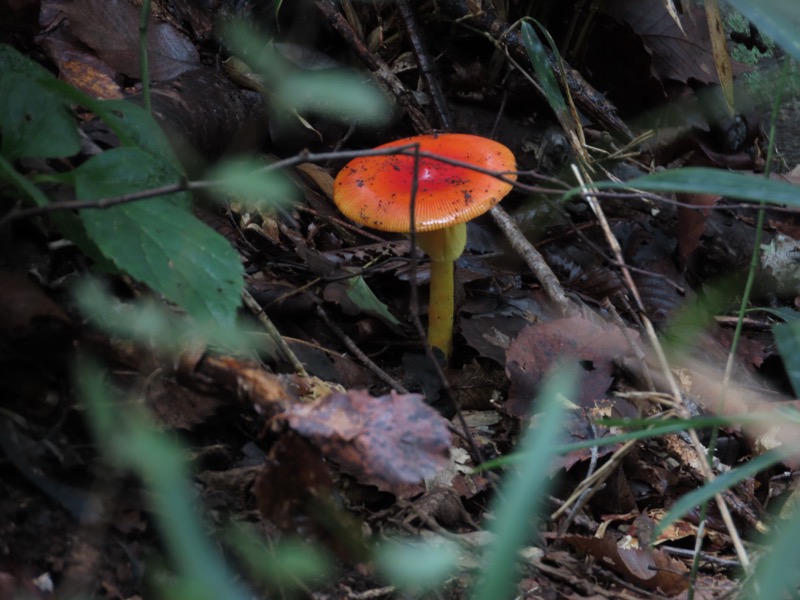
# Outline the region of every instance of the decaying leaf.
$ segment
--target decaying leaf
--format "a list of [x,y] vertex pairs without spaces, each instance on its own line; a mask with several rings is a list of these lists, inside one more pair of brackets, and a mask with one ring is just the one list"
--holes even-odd
[[374,397],[364,391],[350,391],[346,393],[334,393],[312,404],[294,405],[288,410],[285,418],[290,428],[315,444],[326,458],[335,462],[345,471],[363,482],[377,485],[381,483],[395,484],[416,483],[433,476],[447,464],[450,445],[450,437],[447,421],[426,404],[421,395],[391,392],[389,396]]
[[579,391],[577,399],[582,406],[592,407],[593,402],[604,395],[612,383],[613,359],[630,351],[629,340],[638,340],[638,333],[630,329],[625,335],[617,328],[612,326],[601,326],[578,316],[528,326],[523,329],[509,347],[506,356],[506,370],[511,382],[506,409],[514,415],[523,416],[529,412],[531,402],[546,377],[558,364],[578,362],[581,366]]

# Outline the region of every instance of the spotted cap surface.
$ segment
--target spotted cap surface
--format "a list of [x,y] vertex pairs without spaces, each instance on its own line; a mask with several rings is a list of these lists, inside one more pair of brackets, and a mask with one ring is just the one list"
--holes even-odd
[[[410,205],[414,164],[414,157],[405,155],[380,155],[356,158],[346,165],[334,180],[334,201],[341,212],[356,223],[379,230],[393,232],[410,232]],[[415,225],[417,232],[432,231],[468,221],[487,211],[509,193],[513,185],[486,174],[423,156],[419,162],[417,195],[415,205]],[[516,169],[516,161],[511,151],[500,143],[477,136],[465,134],[432,134],[401,139],[380,146],[376,149],[385,149],[418,143],[421,151],[496,172],[512,171]],[[504,176],[513,181],[517,175],[509,173]]]

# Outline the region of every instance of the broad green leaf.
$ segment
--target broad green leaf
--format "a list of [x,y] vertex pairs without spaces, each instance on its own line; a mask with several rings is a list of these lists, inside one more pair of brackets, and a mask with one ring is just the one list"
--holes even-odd
[[122,146],[134,146],[146,151],[179,169],[179,164],[167,137],[150,113],[140,106],[124,100],[110,100],[100,101],[91,99],[83,104],[98,115],[114,132],[118,137]]
[[64,157],[76,154],[81,147],[76,125],[73,117],[60,97],[47,89],[39,82],[26,75],[10,72],[0,74],[0,126],[1,138],[0,153],[11,161],[25,157]]
[[800,321],[796,320],[788,323],[778,324],[773,327],[773,334],[788,377],[796,396],[800,398]]
[[[65,179],[71,179],[76,186],[76,196],[81,200],[92,200],[120,196],[126,194],[179,183],[182,175],[176,168],[144,150],[134,147],[122,147],[109,150],[92,157],[79,167],[65,175]],[[143,202],[161,202],[171,204],[188,211],[191,205],[189,193],[181,192],[163,196],[154,200],[147,200]]]
[[[58,106],[67,116],[71,125],[71,136],[56,128],[48,120],[47,125],[51,127],[43,138],[43,143],[49,144],[50,152],[73,141],[75,149],[66,154],[29,154],[29,156],[67,156],[79,150],[79,140],[74,119],[65,107],[66,103],[80,104],[96,114],[116,133],[122,146],[136,146],[177,166],[178,162],[166,136],[151,115],[141,107],[128,101],[118,100],[103,101],[92,98],[83,92],[57,79],[47,70],[7,45],[0,45],[0,104],[6,95],[22,98],[33,86]],[[20,76],[28,82],[22,89],[18,89]],[[54,111],[52,119],[57,119],[59,111]],[[66,132],[66,122],[58,123]],[[0,112],[0,127],[3,123],[2,110]],[[13,78],[6,81],[6,77]]]
[[[88,233],[106,257],[120,269],[146,284],[183,308],[192,317],[202,322],[212,319],[221,326],[233,326],[243,284],[243,270],[237,254],[225,239],[194,217],[188,208],[188,197],[184,194],[173,194],[165,197],[118,205],[108,209],[81,211],[81,217]],[[180,175],[167,164],[138,148],[117,148],[93,157],[73,172],[77,196],[85,201],[138,191],[176,182]]]
[[772,39],[796,60],[800,60],[800,4],[794,1],[780,0],[727,0],[727,2],[751,21],[760,31]]
[[223,199],[230,196],[251,206],[268,207],[273,207],[287,204],[296,194],[296,189],[284,175],[274,171],[264,171],[264,163],[254,159],[229,160],[221,163],[206,174],[205,178],[218,184],[210,188],[211,192]]
[[378,299],[361,276],[356,276],[349,279],[347,293],[347,297],[359,307],[364,313],[375,317],[379,319],[390,326],[399,327],[401,324],[399,320],[391,314],[387,306]]
[[[611,182],[597,182],[596,187],[603,189],[624,187],[657,192],[669,191],[678,192],[714,194],[731,198],[758,202],[763,200],[769,203],[800,207],[800,187],[782,181],[770,180],[760,177],[701,167],[689,167],[660,172],[634,179],[623,184]],[[581,190],[576,188],[567,192],[567,197],[579,194]]]
[[381,124],[387,121],[390,115],[390,108],[383,94],[367,80],[354,73],[329,69],[316,71],[294,72],[287,76],[279,85],[276,91],[278,96],[285,105],[295,108],[299,113],[313,112],[332,118],[360,124]]

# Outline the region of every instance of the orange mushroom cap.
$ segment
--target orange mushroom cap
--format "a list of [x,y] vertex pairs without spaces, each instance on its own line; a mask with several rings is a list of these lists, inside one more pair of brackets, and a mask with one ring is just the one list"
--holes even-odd
[[[410,231],[410,206],[414,157],[406,155],[381,155],[355,158],[338,173],[334,183],[334,201],[341,212],[356,223],[383,231],[406,233]],[[421,156],[415,210],[415,229],[420,232],[431,231],[466,222],[489,210],[510,192],[512,185],[486,174]],[[500,143],[478,136],[463,134],[432,134],[405,138],[379,146],[376,150],[418,143],[422,151],[497,172],[513,171],[517,168],[512,151]],[[516,174],[506,173],[506,179],[516,179]]]

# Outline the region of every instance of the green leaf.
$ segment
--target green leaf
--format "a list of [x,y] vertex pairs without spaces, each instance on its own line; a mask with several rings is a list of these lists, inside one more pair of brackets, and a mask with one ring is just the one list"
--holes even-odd
[[668,512],[659,522],[654,533],[656,538],[671,524],[685,515],[694,508],[708,501],[721,492],[728,489],[791,456],[794,451],[783,447],[762,454],[743,465],[718,476],[711,482],[683,496],[676,502],[672,506]]
[[194,345],[212,343],[240,352],[249,347],[251,338],[242,329],[228,326],[221,327],[212,321],[200,323],[179,318],[161,302],[149,296],[133,302],[122,303],[94,279],[87,278],[78,282],[73,289],[73,296],[78,307],[92,322],[94,326],[109,332],[116,337],[134,340],[146,346],[153,346],[159,354],[168,357]]
[[566,113],[567,107],[563,96],[547,56],[545,49],[531,25],[527,21],[523,21],[521,27],[523,43],[540,84],[550,106],[556,114]]
[[377,547],[376,562],[381,572],[385,574],[391,583],[406,592],[407,597],[418,597],[423,593],[440,587],[452,574],[458,566],[461,549],[455,542],[441,538],[406,541],[392,540]]
[[785,0],[728,0],[729,4],[746,17],[763,33],[771,38],[796,60],[800,60],[800,7],[798,3]]
[[[88,233],[103,253],[120,269],[146,284],[183,308],[190,316],[201,321],[212,319],[222,326],[233,326],[243,284],[243,270],[238,255],[225,239],[193,216],[189,209],[189,197],[184,193],[119,205],[108,209],[81,211],[81,218]],[[176,182],[179,178],[178,172],[154,156],[136,148],[117,148],[93,157],[73,172],[77,196],[84,201],[134,192]]]
[[121,100],[111,100],[101,101],[89,99],[82,103],[98,115],[114,132],[118,137],[122,146],[134,146],[146,151],[177,168],[179,164],[167,137],[152,115],[143,108],[130,102]]
[[[140,106],[124,100],[97,100],[56,78],[40,65],[8,46],[0,45],[0,126],[3,130],[3,154],[13,159],[25,156],[59,157],[75,154],[81,148],[74,117],[67,107],[71,103],[81,105],[92,111],[106,123],[117,136],[122,146],[137,146],[177,167],[178,162],[167,137],[150,114]],[[5,145],[18,146],[20,137],[24,137],[25,154],[7,154]]]
[[206,528],[196,511],[197,498],[186,472],[187,462],[184,451],[171,440],[158,432],[140,413],[115,400],[115,395],[104,380],[104,375],[96,366],[81,362],[76,369],[76,385],[95,435],[104,447],[107,456],[132,469],[142,478],[149,491],[147,496],[153,505],[153,512],[166,546],[185,581],[193,584],[191,598],[224,598],[234,600],[244,600],[253,596],[237,580],[206,534]]
[[373,316],[394,327],[401,327],[400,321],[392,315],[387,306],[378,299],[361,276],[356,276],[349,279],[349,283],[346,295],[353,302],[366,314]]
[[[714,194],[742,200],[747,200],[800,207],[800,187],[782,181],[770,180],[760,177],[713,169],[697,167],[688,167],[656,173],[628,181],[623,185],[612,182],[597,182],[596,187],[604,189],[624,187],[657,192],[665,191]],[[567,193],[567,197],[579,194],[581,189],[576,188]]]
[[739,598],[758,598],[771,599],[796,598],[798,585],[800,585],[800,565],[798,559],[800,555],[800,513],[796,509],[792,518],[776,527],[773,534],[769,536],[765,545],[766,555],[760,558],[753,577],[749,579]]
[[76,125],[73,117],[60,97],[44,87],[41,83],[25,75],[12,72],[0,73],[0,127],[2,143],[0,149],[2,155],[12,161],[24,157],[64,157],[76,154],[81,147]]
[[283,103],[294,108],[300,113],[312,111],[330,118],[336,118],[348,122],[377,125],[385,123],[390,115],[389,105],[380,91],[361,76],[348,72],[329,69],[309,72],[295,72],[287,76],[280,84],[277,90],[277,94]]
[[206,179],[218,184],[210,188],[211,192],[221,199],[226,199],[230,196],[251,206],[266,207],[272,207],[287,204],[296,194],[296,189],[284,175],[274,171],[264,171],[264,163],[254,159],[238,159],[223,162],[211,170],[206,175]]
[[800,397],[800,321],[795,320],[789,323],[779,324],[773,326],[773,334],[788,377],[796,396]]

